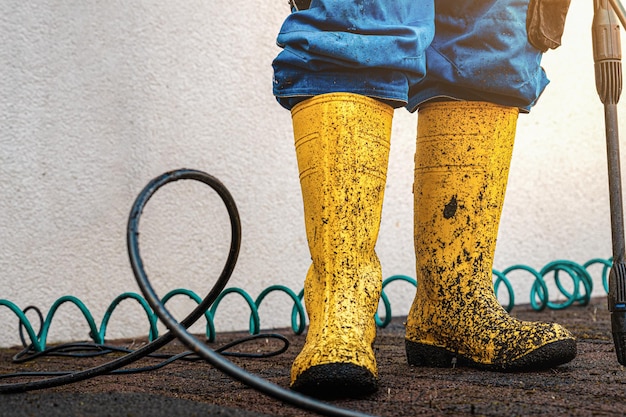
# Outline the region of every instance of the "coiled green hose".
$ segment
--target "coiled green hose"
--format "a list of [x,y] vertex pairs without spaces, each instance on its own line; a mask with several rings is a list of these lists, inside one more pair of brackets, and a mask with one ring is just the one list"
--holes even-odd
[[[613,262],[609,259],[594,258],[582,265],[569,260],[559,260],[551,262],[538,271],[526,265],[514,265],[501,271],[493,270],[494,278],[494,290],[498,295],[501,286],[505,286],[509,301],[504,307],[508,312],[514,308],[516,299],[511,281],[508,275],[516,271],[525,271],[534,281],[530,289],[530,305],[536,312],[546,309],[561,310],[576,304],[585,306],[589,303],[593,287],[593,280],[588,270],[590,266],[598,264],[603,265],[601,278],[604,290],[608,294],[608,273]],[[25,330],[35,351],[42,351],[46,349],[48,332],[57,310],[62,304],[69,303],[77,307],[90,330],[90,336],[95,343],[103,344],[106,338],[107,327],[114,311],[123,302],[131,300],[139,304],[145,313],[148,324],[148,337],[151,342],[160,336],[157,326],[158,318],[145,299],[139,294],[132,292],[126,292],[115,298],[108,307],[98,327],[91,312],[83,302],[74,296],[67,295],[54,302],[40,326],[38,332],[19,306],[8,300],[0,299],[0,306],[8,307],[19,320],[19,326]],[[224,289],[218,296],[210,308],[203,313],[206,324],[205,336],[209,342],[214,342],[216,336],[215,317],[219,307],[227,295],[232,294],[241,296],[250,309],[249,333],[254,334],[260,333],[262,326],[259,311],[262,302],[270,293],[277,292],[286,294],[293,303],[291,318],[291,329],[296,334],[302,334],[306,326],[306,318],[305,309],[302,302],[303,294],[302,290],[297,294],[288,287],[281,285],[272,285],[261,292],[255,299],[243,289],[234,287]],[[385,317],[381,319],[378,312],[375,317],[377,326],[384,328],[392,321],[393,313],[391,302],[384,289],[397,280],[417,287],[418,283],[414,278],[404,275],[394,275],[384,280],[380,302]],[[202,298],[191,290],[182,288],[172,290],[162,298],[163,305],[176,296],[185,296],[197,304],[201,304]],[[550,300],[546,278],[552,274],[556,288],[566,300],[559,303]],[[572,281],[571,291],[567,290],[563,280],[567,277]]]

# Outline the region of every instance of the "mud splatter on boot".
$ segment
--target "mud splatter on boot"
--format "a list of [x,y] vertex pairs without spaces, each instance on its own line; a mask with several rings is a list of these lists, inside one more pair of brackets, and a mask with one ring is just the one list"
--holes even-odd
[[377,389],[378,372],[372,347],[376,331],[374,319],[382,287],[382,271],[374,249],[378,235],[387,170],[393,108],[370,98],[352,94],[334,93],[314,97],[295,106],[292,111],[293,125],[303,199],[306,230],[312,262],[305,281],[305,303],[310,322],[305,345],[295,360],[291,372],[292,388],[315,396],[359,396],[369,394]]
[[497,371],[512,371],[550,368],[570,361],[576,356],[576,344],[572,335],[560,325],[520,321],[510,316],[500,305],[493,292],[492,265],[514,140],[518,110],[480,102],[446,102],[427,105],[419,111],[414,190],[415,206],[415,243],[418,289],[407,320],[406,349],[409,364],[417,366],[468,366]]

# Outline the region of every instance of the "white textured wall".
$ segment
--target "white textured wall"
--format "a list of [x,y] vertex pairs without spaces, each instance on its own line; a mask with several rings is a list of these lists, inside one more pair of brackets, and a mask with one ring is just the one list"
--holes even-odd
[[[125,240],[126,217],[136,195],[149,180],[167,170],[183,167],[199,169],[218,177],[231,191],[239,207],[243,225],[243,242],[238,264],[230,285],[243,288],[254,297],[270,284],[283,284],[299,292],[308,263],[289,114],[275,103],[271,90],[271,61],[276,53],[275,36],[288,7],[277,1],[231,2],[223,0],[175,2],[160,0],[130,2],[82,0],[48,1],[5,0],[0,5],[0,288],[0,297],[23,308],[34,304],[46,313],[54,301],[68,293],[81,299],[99,322],[110,302],[120,293],[138,290],[127,262]],[[544,63],[552,82],[531,115],[521,116],[496,262],[498,270],[519,262],[538,268],[561,257],[579,262],[610,255],[610,233],[602,108],[595,91],[590,34],[592,2],[573,2],[562,48],[547,54]],[[207,187],[185,181],[166,187],[149,203],[141,224],[141,243],[148,271],[161,292],[181,286],[205,294],[224,261],[229,237],[224,209]],[[394,122],[391,164],[378,250],[386,275],[413,275],[411,191],[416,116],[399,109]],[[76,308],[64,305],[54,320],[48,340],[87,339],[88,329]],[[138,307],[128,302],[113,315],[107,334],[111,337],[143,335],[148,324]],[[220,306],[216,319],[218,331],[247,327],[248,308],[234,295]],[[285,296],[271,295],[260,310],[263,327],[289,325],[290,304]],[[16,318],[4,307],[0,311],[0,345],[19,344]],[[413,290],[399,283],[389,289],[395,314],[406,314]],[[528,278],[519,278],[518,302],[528,302]],[[192,306],[181,301],[171,305],[180,314]]]

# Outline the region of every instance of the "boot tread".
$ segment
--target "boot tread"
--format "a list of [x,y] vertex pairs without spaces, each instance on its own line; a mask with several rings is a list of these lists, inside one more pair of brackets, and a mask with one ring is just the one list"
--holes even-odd
[[363,367],[349,363],[330,363],[310,367],[297,377],[290,387],[294,390],[314,397],[327,399],[338,398],[357,398],[366,396],[375,392],[378,386],[378,379],[370,371]]
[[576,341],[572,338],[564,338],[544,345],[508,363],[480,363],[444,348],[411,341],[405,339],[407,358],[409,365],[418,366],[448,368],[457,366],[474,368],[489,371],[512,372],[546,370],[567,363],[574,359],[577,353]]

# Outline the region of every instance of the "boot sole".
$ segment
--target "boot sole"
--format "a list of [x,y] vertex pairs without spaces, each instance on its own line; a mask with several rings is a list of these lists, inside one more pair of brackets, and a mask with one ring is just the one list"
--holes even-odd
[[407,358],[409,365],[418,366],[447,368],[456,367],[470,367],[483,370],[505,372],[528,371],[534,371],[548,369],[567,363],[574,359],[577,353],[576,343],[574,339],[565,339],[547,344],[509,363],[497,364],[483,364],[450,351],[444,348],[423,344],[405,339]]
[[377,391],[378,385],[378,380],[370,371],[360,366],[348,363],[331,363],[311,367],[298,376],[291,386],[293,390],[315,397],[328,399],[335,398],[357,398],[369,395]]

